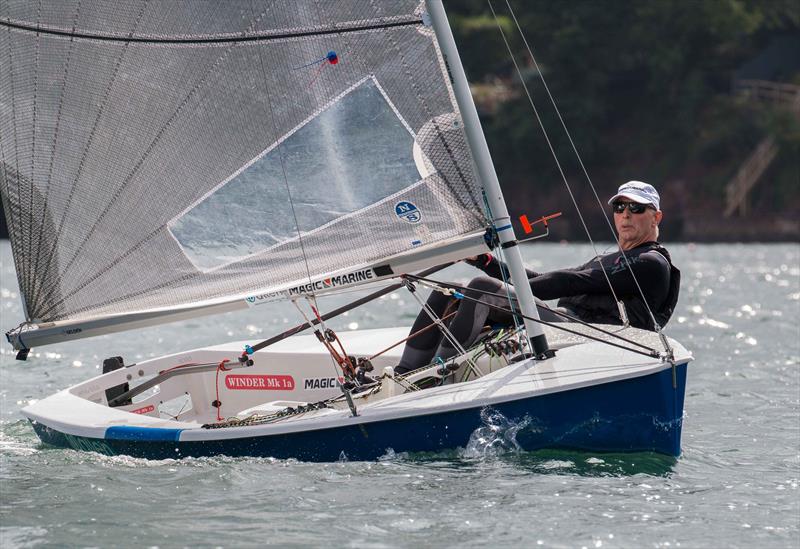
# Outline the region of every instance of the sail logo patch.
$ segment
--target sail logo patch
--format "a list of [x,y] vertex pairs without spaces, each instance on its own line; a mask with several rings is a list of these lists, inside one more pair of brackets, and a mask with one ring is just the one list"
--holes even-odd
[[359,282],[365,282],[375,278],[373,270],[369,268],[362,270],[311,282],[289,289],[283,293],[288,296],[299,295],[352,284]]
[[292,376],[286,375],[228,375],[225,379],[225,385],[230,390],[286,390],[290,391],[295,389],[295,382]]
[[302,285],[293,287],[285,290],[245,297],[244,300],[248,306],[255,306],[265,303],[271,302],[278,298],[285,298],[300,295],[351,285],[362,282],[368,282],[376,278],[376,274],[372,268],[367,268],[323,279],[316,280]]
[[395,213],[398,218],[412,224],[420,223],[421,218],[421,212],[413,203],[406,201],[400,201],[395,206]]

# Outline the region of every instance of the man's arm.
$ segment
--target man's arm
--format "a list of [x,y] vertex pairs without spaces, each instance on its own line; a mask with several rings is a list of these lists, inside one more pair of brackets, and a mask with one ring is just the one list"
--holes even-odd
[[[602,294],[609,293],[608,280],[618,297],[638,295],[639,290],[623,258],[618,265],[606,266],[607,281],[599,262],[594,261],[577,270],[560,270],[543,273],[530,281],[531,287],[535,296],[543,300],[587,294]],[[656,301],[662,300],[669,288],[669,264],[659,252],[649,251],[629,258],[630,266],[644,293]]]

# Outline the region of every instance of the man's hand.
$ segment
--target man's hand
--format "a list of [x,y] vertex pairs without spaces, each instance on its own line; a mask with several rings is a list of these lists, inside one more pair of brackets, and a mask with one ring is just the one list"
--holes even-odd
[[493,258],[492,254],[487,253],[469,257],[463,260],[470,265],[479,268],[488,266],[492,262]]

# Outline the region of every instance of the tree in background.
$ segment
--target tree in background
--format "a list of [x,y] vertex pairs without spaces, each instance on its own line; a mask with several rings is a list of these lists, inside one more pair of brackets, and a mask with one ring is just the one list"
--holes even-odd
[[[780,153],[767,175],[771,185],[760,185],[755,201],[774,212],[774,207],[798,208],[800,132],[797,117],[768,105],[746,103],[731,93],[734,71],[765,48],[776,35],[800,32],[800,2],[785,0],[628,1],[568,0],[529,0],[510,2],[593,181],[601,194],[630,178],[643,178],[680,197],[690,188],[694,203],[703,208],[720,207],[726,183],[762,137],[772,133],[781,142]],[[490,113],[484,113],[484,124],[498,169],[515,203],[525,202],[534,212],[567,204],[563,184],[526,97],[520,92]],[[461,53],[470,81],[491,81],[498,77],[519,91],[519,83],[486,0],[447,3]],[[595,203],[567,140],[503,0],[491,0],[523,73],[570,182],[583,202]],[[535,205],[530,185],[536,181]],[[569,236],[577,236],[574,223]]]

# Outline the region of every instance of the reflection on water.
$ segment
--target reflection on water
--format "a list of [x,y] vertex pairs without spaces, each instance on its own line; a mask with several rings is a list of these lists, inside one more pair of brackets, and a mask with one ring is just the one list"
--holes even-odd
[[[28,403],[96,375],[103,357],[119,354],[136,360],[237,339],[261,339],[285,329],[297,316],[291,304],[204,319],[36,349],[27,363],[17,362],[7,346],[0,346],[0,540],[1,547],[58,546],[259,546],[267,540],[274,545],[351,545],[377,547],[421,546],[600,547],[800,547],[800,342],[800,246],[790,245],[667,245],[685,278],[680,300],[667,332],[693,352],[696,360],[689,364],[681,456],[677,459],[650,453],[616,454],[562,450],[520,451],[516,441],[522,430],[536,428],[535,417],[517,423],[490,413],[465,448],[436,453],[403,454],[389,451],[376,462],[307,463],[290,460],[222,457],[153,461],[43,447],[18,411]],[[411,323],[416,315],[416,302],[399,292],[329,323],[334,330],[347,330],[350,323],[364,329]],[[8,243],[0,241],[0,330],[6,331],[22,321],[20,301]],[[590,246],[535,245],[522,249],[528,265],[536,271],[573,266],[593,255]],[[441,279],[466,280],[478,273],[463,264],[442,273]],[[326,311],[353,298],[350,294],[319,303]]]
[[620,453],[585,452],[573,450],[545,449],[533,451],[518,451],[498,452],[478,457],[465,449],[460,448],[435,453],[427,452],[397,454],[395,458],[427,468],[456,469],[469,470],[479,473],[486,470],[488,465],[501,465],[534,474],[588,477],[626,477],[636,475],[659,477],[668,477],[674,470],[680,459],[652,452]]

